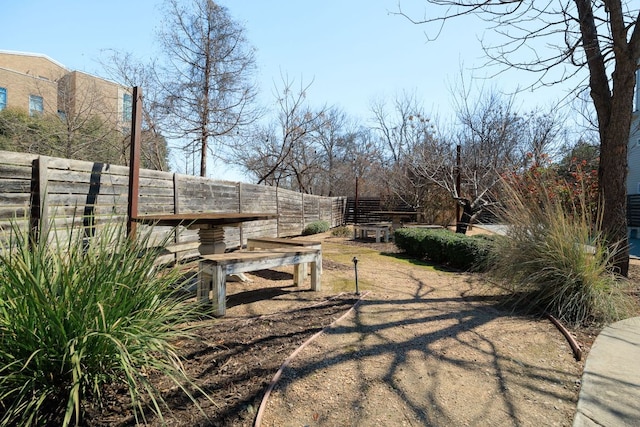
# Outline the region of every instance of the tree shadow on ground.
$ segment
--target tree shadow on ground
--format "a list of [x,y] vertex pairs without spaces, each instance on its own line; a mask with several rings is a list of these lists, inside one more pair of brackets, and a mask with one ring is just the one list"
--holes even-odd
[[[521,359],[506,350],[505,337],[491,331],[491,324],[514,321],[526,324],[536,323],[533,319],[514,315],[512,311],[505,309],[502,295],[479,295],[439,296],[436,288],[416,278],[414,297],[393,300],[366,298],[356,311],[352,321],[326,331],[327,342],[339,342],[346,351],[329,346],[324,356],[305,360],[285,375],[279,388],[284,394],[291,385],[309,378],[322,383],[322,374],[330,369],[332,377],[353,380],[359,387],[351,393],[341,393],[345,400],[339,404],[344,407],[361,408],[366,401],[372,397],[372,383],[379,383],[377,387],[389,402],[403,402],[405,416],[424,425],[455,425],[462,421],[452,414],[452,406],[443,395],[465,394],[476,400],[465,421],[472,425],[484,424],[489,420],[510,425],[522,425],[528,414],[529,404],[523,406],[516,393],[527,393],[534,396],[543,396],[550,402],[572,399],[566,389],[550,387],[563,379],[570,381],[573,374],[556,368],[551,364],[540,364],[535,360]],[[320,421],[330,425],[333,420],[330,409],[316,403],[314,407]],[[460,389],[447,389],[446,373],[466,379],[458,382]],[[517,333],[511,336],[516,341]],[[411,380],[412,376],[421,380]],[[467,390],[476,386],[477,390]],[[487,394],[483,389],[491,389]]]
[[460,272],[461,270],[455,268],[440,264],[424,259],[417,259],[403,252],[381,252],[380,255],[406,261],[412,265],[430,267],[434,269],[439,271],[452,272]]

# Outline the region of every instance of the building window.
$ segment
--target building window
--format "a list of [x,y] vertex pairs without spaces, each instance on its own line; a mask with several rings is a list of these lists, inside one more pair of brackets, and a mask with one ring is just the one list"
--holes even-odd
[[132,95],[124,93],[123,98],[123,109],[122,107],[123,114],[122,119],[125,123],[126,122],[130,121],[132,116]]
[[0,111],[5,109],[6,108],[7,100],[7,92],[6,88],[0,87]]
[[29,100],[29,110],[30,116],[40,115],[43,114],[44,110],[43,105],[43,98],[40,96],[34,95],[30,95]]

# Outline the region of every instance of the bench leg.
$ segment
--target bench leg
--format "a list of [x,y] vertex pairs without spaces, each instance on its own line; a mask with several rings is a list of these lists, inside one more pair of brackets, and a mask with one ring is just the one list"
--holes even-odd
[[201,264],[198,271],[197,294],[197,298],[198,302],[207,301],[209,300],[211,287],[212,275],[208,267],[205,267]]
[[380,231],[381,230],[377,229],[375,231],[375,239],[376,243],[380,243],[381,236]]
[[315,262],[310,263],[311,267],[311,290],[316,291],[321,291],[321,269],[318,267],[322,265],[322,256],[321,254],[317,257]]
[[293,279],[294,285],[298,286],[302,284],[304,281],[304,270],[303,263],[299,263],[294,265],[294,270]]
[[297,285],[301,285],[304,281],[308,273],[307,267],[307,263],[300,263],[294,265],[294,284]]
[[388,229],[385,229],[384,234],[384,240],[387,244],[389,241],[389,234],[390,234]]
[[221,266],[215,266],[213,269],[212,282],[211,280],[212,288],[212,295],[213,315],[219,317],[226,315],[226,273]]

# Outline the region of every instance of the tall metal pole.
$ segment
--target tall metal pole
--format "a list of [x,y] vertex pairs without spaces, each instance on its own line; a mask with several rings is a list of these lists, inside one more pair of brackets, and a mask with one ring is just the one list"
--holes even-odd
[[359,195],[359,180],[358,176],[356,176],[355,187],[355,194],[354,215],[354,223],[358,225],[358,215]]
[[[456,151],[457,151],[456,160],[456,181],[455,185],[456,191],[456,195],[458,198],[461,197],[461,147],[458,143]],[[456,224],[460,219],[460,205],[456,199]]]
[[127,212],[128,217],[127,226],[127,234],[129,238],[135,238],[136,234],[137,223],[133,219],[137,218],[138,214],[139,182],[141,129],[142,111],[142,89],[137,86],[133,88],[132,103],[131,132],[129,170],[128,205]]

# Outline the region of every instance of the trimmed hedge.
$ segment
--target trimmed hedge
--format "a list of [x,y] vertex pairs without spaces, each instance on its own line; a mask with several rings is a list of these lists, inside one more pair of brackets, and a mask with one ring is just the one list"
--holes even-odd
[[439,230],[412,228],[400,228],[394,232],[395,244],[409,255],[419,259],[425,259],[437,264],[446,265],[460,270],[483,271],[487,269],[494,240],[494,236],[483,235],[469,236],[444,229]]

